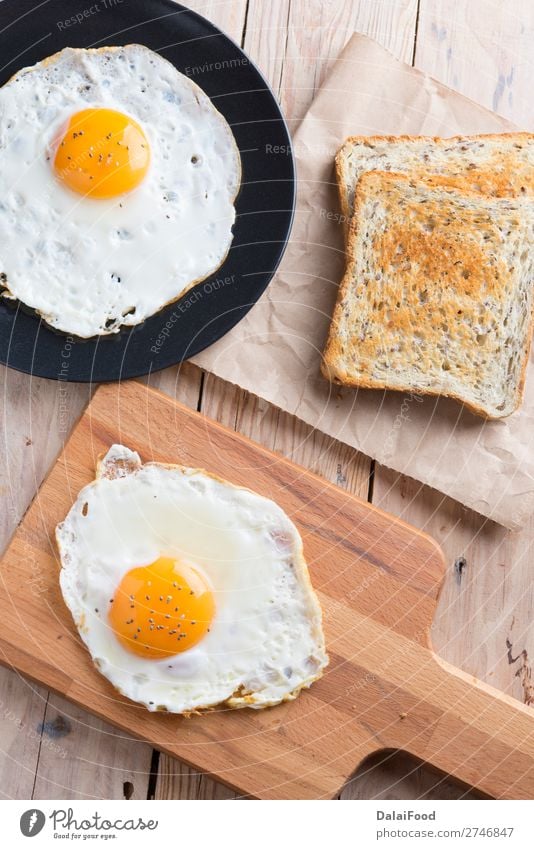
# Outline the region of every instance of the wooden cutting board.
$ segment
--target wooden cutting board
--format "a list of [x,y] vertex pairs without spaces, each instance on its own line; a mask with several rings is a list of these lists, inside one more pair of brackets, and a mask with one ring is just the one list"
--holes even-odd
[[[265,449],[136,382],[100,387],[19,527],[1,563],[0,611],[0,660],[135,736],[246,793],[260,798],[323,798],[335,795],[365,757],[380,750],[403,749],[495,797],[534,798],[534,712],[438,659],[430,649],[429,632],[444,571],[443,553],[431,538]],[[313,582],[322,602],[330,665],[324,677],[294,702],[266,710],[219,711],[187,719],[165,714],[152,714],[119,695],[94,668],[60,596],[53,528],[64,518],[81,487],[93,479],[96,459],[115,441],[137,450],[144,460],[170,461],[201,467],[276,500],[300,528]]]

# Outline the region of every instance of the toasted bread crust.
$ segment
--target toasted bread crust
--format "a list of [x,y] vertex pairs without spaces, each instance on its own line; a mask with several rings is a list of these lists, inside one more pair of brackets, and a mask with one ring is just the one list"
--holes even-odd
[[[354,182],[348,173],[347,158],[354,147],[363,145],[371,150],[376,145],[391,145],[391,157],[398,156],[402,145],[413,146],[413,154],[420,147],[428,145],[429,151],[452,149],[448,173],[441,172],[451,186],[463,189],[467,182],[471,188],[485,195],[500,197],[518,197],[524,194],[534,195],[534,134],[526,132],[516,132],[503,134],[459,135],[444,138],[432,136],[400,135],[349,136],[344,142],[335,157],[335,172],[341,210],[346,223],[345,230],[347,240],[349,231],[348,224],[352,215],[351,191]],[[462,150],[462,146],[497,142],[517,144],[521,147],[533,144],[532,168],[516,168],[516,159],[503,154],[500,158],[501,169],[495,169],[495,158],[492,151],[488,151],[488,161],[474,168],[469,160],[469,151]],[[422,162],[420,167],[415,167],[411,161],[406,169],[397,162],[392,168],[392,172],[409,171],[411,176],[424,178],[429,172],[440,173],[433,165]],[[366,170],[376,170],[376,165],[372,165]],[[431,161],[432,153],[426,152],[429,156]],[[452,162],[456,166],[450,169]]]
[[[510,399],[513,408],[503,413],[493,409],[490,403],[478,402],[454,389],[418,386],[415,381],[388,378],[387,373],[380,376],[372,373],[377,347],[364,338],[354,339],[360,310],[369,306],[363,297],[359,302],[354,294],[360,282],[361,271],[357,252],[361,247],[360,234],[374,224],[363,209],[369,200],[381,202],[389,191],[399,199],[403,192],[426,192],[424,213],[427,217],[431,201],[439,203],[431,212],[439,218],[441,205],[452,205],[451,210],[462,217],[459,233],[452,232],[457,221],[447,222],[454,226],[440,233],[439,222],[436,231],[427,235],[411,221],[407,225],[394,219],[394,214],[390,212],[385,235],[375,238],[372,250],[380,254],[380,262],[391,291],[396,285],[406,303],[394,305],[394,331],[413,344],[414,328],[432,337],[433,326],[420,330],[414,320],[420,308],[415,294],[406,294],[406,289],[417,290],[421,275],[435,273],[446,289],[448,285],[461,300],[441,307],[445,326],[452,326],[453,332],[468,344],[468,334],[462,334],[465,319],[453,315],[452,304],[456,307],[482,303],[481,292],[488,296],[487,288],[495,274],[494,299],[506,297],[507,272],[499,254],[489,265],[484,241],[478,251],[476,238],[463,249],[462,238],[480,226],[486,226],[493,239],[492,216],[512,225],[523,209],[533,210],[532,201],[482,198],[480,193],[465,186],[461,193],[450,185],[446,176],[432,175],[424,180],[413,180],[405,174],[368,172],[362,176],[356,190],[355,213],[350,222],[347,252],[347,268],[341,283],[321,367],[323,375],[333,382],[354,387],[417,392],[418,394],[451,397],[465,404],[473,413],[491,419],[508,415],[519,407],[523,395],[534,317],[531,309],[524,340],[518,340],[521,365]],[[397,272],[398,259],[391,251],[400,241],[405,249],[408,271]],[[451,241],[457,234],[459,241],[450,257]],[[378,291],[391,308],[378,283],[369,298]],[[387,319],[382,326],[387,340],[390,330]],[[351,369],[350,362],[358,352],[358,366]],[[435,335],[430,344],[439,343],[439,334]],[[457,264],[461,270],[461,276],[453,270]],[[409,211],[417,216],[417,206]],[[429,356],[428,366],[435,365]],[[412,262],[418,271],[411,271]],[[406,372],[410,362],[407,354]]]

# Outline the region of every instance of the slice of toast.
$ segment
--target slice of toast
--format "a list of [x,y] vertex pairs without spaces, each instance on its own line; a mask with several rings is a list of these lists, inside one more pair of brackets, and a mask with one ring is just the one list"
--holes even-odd
[[460,193],[435,177],[432,185],[397,173],[369,172],[362,175],[358,183],[348,248],[348,264],[339,292],[322,365],[323,374],[332,381],[351,386],[398,390],[456,398],[476,413],[487,418],[500,418],[509,415],[520,406],[532,333],[534,258],[534,201],[528,198],[487,198],[466,189]]
[[518,197],[522,195],[534,195],[534,133],[510,133],[452,137],[446,138],[419,136],[354,136],[347,139],[336,156],[335,165],[342,212],[346,223],[350,220],[354,205],[354,195],[357,183],[363,173],[374,170],[408,173],[413,177],[435,174],[444,176],[452,187],[468,187],[485,195],[500,197]]

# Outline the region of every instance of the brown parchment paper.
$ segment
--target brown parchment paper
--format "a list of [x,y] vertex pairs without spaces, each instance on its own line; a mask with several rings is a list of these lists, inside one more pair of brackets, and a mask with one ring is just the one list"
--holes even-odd
[[[306,422],[391,467],[433,487],[510,528],[521,527],[534,510],[534,356],[531,360],[522,410],[509,418],[487,423],[452,401],[398,393],[334,388],[319,373],[320,357],[344,264],[343,231],[333,174],[333,157],[343,140],[350,134],[426,134],[447,136],[459,133],[498,132],[515,128],[508,122],[440,84],[428,76],[400,62],[373,41],[356,33],[339,57],[294,137],[298,184],[296,216],[289,245],[279,271],[261,300],[232,332],[193,360],[197,364],[301,418]],[[271,151],[273,156],[287,155],[285,151]]]

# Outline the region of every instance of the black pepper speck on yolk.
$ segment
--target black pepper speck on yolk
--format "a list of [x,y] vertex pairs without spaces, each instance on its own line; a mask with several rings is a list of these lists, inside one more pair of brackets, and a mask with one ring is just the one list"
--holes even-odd
[[140,184],[147,172],[150,159],[149,143],[142,128],[133,118],[115,110],[100,108],[89,108],[72,115],[56,140],[56,150],[54,162],[54,170],[59,180],[70,189],[82,195],[97,198],[111,198],[130,192]]
[[212,592],[205,578],[190,565],[174,558],[162,557],[150,565],[131,569],[123,577],[114,595],[109,612],[109,622],[118,639],[126,649],[142,657],[159,659],[180,653],[196,645],[207,634],[215,612],[215,605]]

